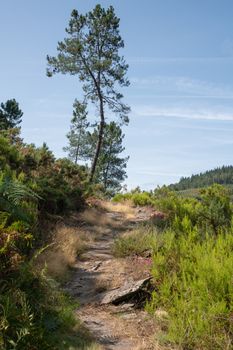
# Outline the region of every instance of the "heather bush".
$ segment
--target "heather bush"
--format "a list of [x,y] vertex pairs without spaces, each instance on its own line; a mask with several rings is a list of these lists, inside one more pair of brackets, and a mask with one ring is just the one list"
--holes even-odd
[[[164,214],[166,224],[162,227],[157,225],[156,221],[152,222],[149,231],[147,226],[142,226],[116,240],[114,246],[114,254],[121,257],[135,254],[142,255],[149,251],[152,255],[153,263],[152,272],[154,287],[151,298],[147,303],[146,309],[155,316],[161,325],[160,342],[168,348],[177,347],[184,350],[220,350],[233,349],[233,325],[232,321],[233,303],[233,244],[232,205],[228,189],[219,185],[214,185],[200,190],[195,197],[183,196],[176,192],[164,187],[157,189],[152,193],[137,191],[114,197],[116,201],[128,200],[138,205],[150,205]],[[159,316],[162,309],[163,317]]]
[[178,239],[172,230],[160,235],[156,245],[153,250],[153,267],[152,272],[155,283],[155,289],[152,295],[152,299],[147,306],[147,310],[153,313],[158,309],[164,309],[167,313],[167,318],[165,324],[166,330],[162,336],[165,342],[178,344],[181,349],[232,349],[232,313],[233,291],[232,279],[233,259],[232,251],[233,249],[233,237],[232,233],[220,233],[217,238],[213,236],[208,236],[200,242],[198,230],[189,228],[185,235],[180,235]]
[[167,344],[175,344],[182,349],[231,349],[233,345],[232,330],[232,321],[233,289],[232,279],[233,269],[233,245],[232,208],[228,192],[218,184],[200,191],[200,195],[198,199],[180,197],[173,192],[168,191],[157,194],[156,205],[168,215],[170,225],[163,232],[157,233],[157,238],[153,240],[153,264],[152,273],[155,286],[151,301],[147,305],[147,310],[156,315],[156,309],[163,309],[168,314],[163,321],[161,339]]
[[200,193],[201,202],[197,210],[198,222],[201,227],[206,231],[210,231],[216,235],[221,231],[230,227],[232,218],[232,207],[230,201],[230,196],[228,190],[220,185],[216,184],[212,186],[201,190]]

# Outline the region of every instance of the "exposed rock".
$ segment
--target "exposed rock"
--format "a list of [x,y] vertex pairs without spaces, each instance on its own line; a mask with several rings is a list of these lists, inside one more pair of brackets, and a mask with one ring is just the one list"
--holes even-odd
[[114,289],[109,292],[103,293],[103,295],[100,304],[102,305],[111,303],[115,305],[134,299],[135,300],[141,301],[145,298],[144,297],[148,296],[150,285],[151,277],[148,277],[148,278],[137,281],[132,281],[127,283],[122,287]]

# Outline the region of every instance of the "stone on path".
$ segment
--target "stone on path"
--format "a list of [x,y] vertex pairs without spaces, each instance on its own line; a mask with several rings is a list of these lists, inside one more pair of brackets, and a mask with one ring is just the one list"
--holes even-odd
[[100,304],[102,305],[109,304],[111,303],[116,305],[122,303],[120,302],[128,301],[132,299],[137,297],[137,295],[139,295],[141,300],[142,295],[140,295],[144,293],[147,295],[150,285],[151,277],[148,277],[148,278],[137,281],[131,281],[125,284],[123,287],[117,288],[108,292],[106,292],[102,294],[102,298]]

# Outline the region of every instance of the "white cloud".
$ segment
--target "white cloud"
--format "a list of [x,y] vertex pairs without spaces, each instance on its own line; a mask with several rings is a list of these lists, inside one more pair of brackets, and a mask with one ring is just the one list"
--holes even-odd
[[179,76],[174,77],[164,76],[156,76],[154,77],[144,78],[132,77],[131,80],[132,84],[136,87],[139,87],[140,89],[153,88],[157,94],[157,98],[175,98],[214,98],[233,99],[233,88],[228,86],[213,83],[208,81],[190,78],[191,77]]
[[176,118],[181,118],[199,120],[206,120],[229,121],[233,121],[233,112],[227,111],[222,111],[217,108],[213,109],[214,110],[209,109],[195,108],[171,107],[164,107],[144,106],[141,105],[132,107],[132,114],[139,116],[148,117],[153,117]]

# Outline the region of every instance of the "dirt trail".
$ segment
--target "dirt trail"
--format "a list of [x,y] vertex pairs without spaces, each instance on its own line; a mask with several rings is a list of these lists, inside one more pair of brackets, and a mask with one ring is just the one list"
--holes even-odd
[[66,288],[73,297],[79,298],[80,306],[77,312],[78,316],[101,346],[102,349],[111,350],[124,350],[155,349],[152,344],[151,337],[154,331],[154,326],[152,321],[148,316],[146,312],[142,310],[135,310],[130,304],[124,304],[116,306],[112,305],[101,305],[101,299],[104,292],[122,286],[130,280],[136,280],[144,277],[136,266],[128,259],[117,259],[113,257],[111,249],[115,238],[126,231],[131,229],[140,221],[148,218],[149,213],[145,211],[139,211],[136,209],[130,209],[130,212],[116,206],[112,206],[106,210],[90,209],[82,214],[80,218],[83,227],[89,234],[92,233],[95,238],[92,244],[76,263],[73,267],[72,279],[67,283]]

